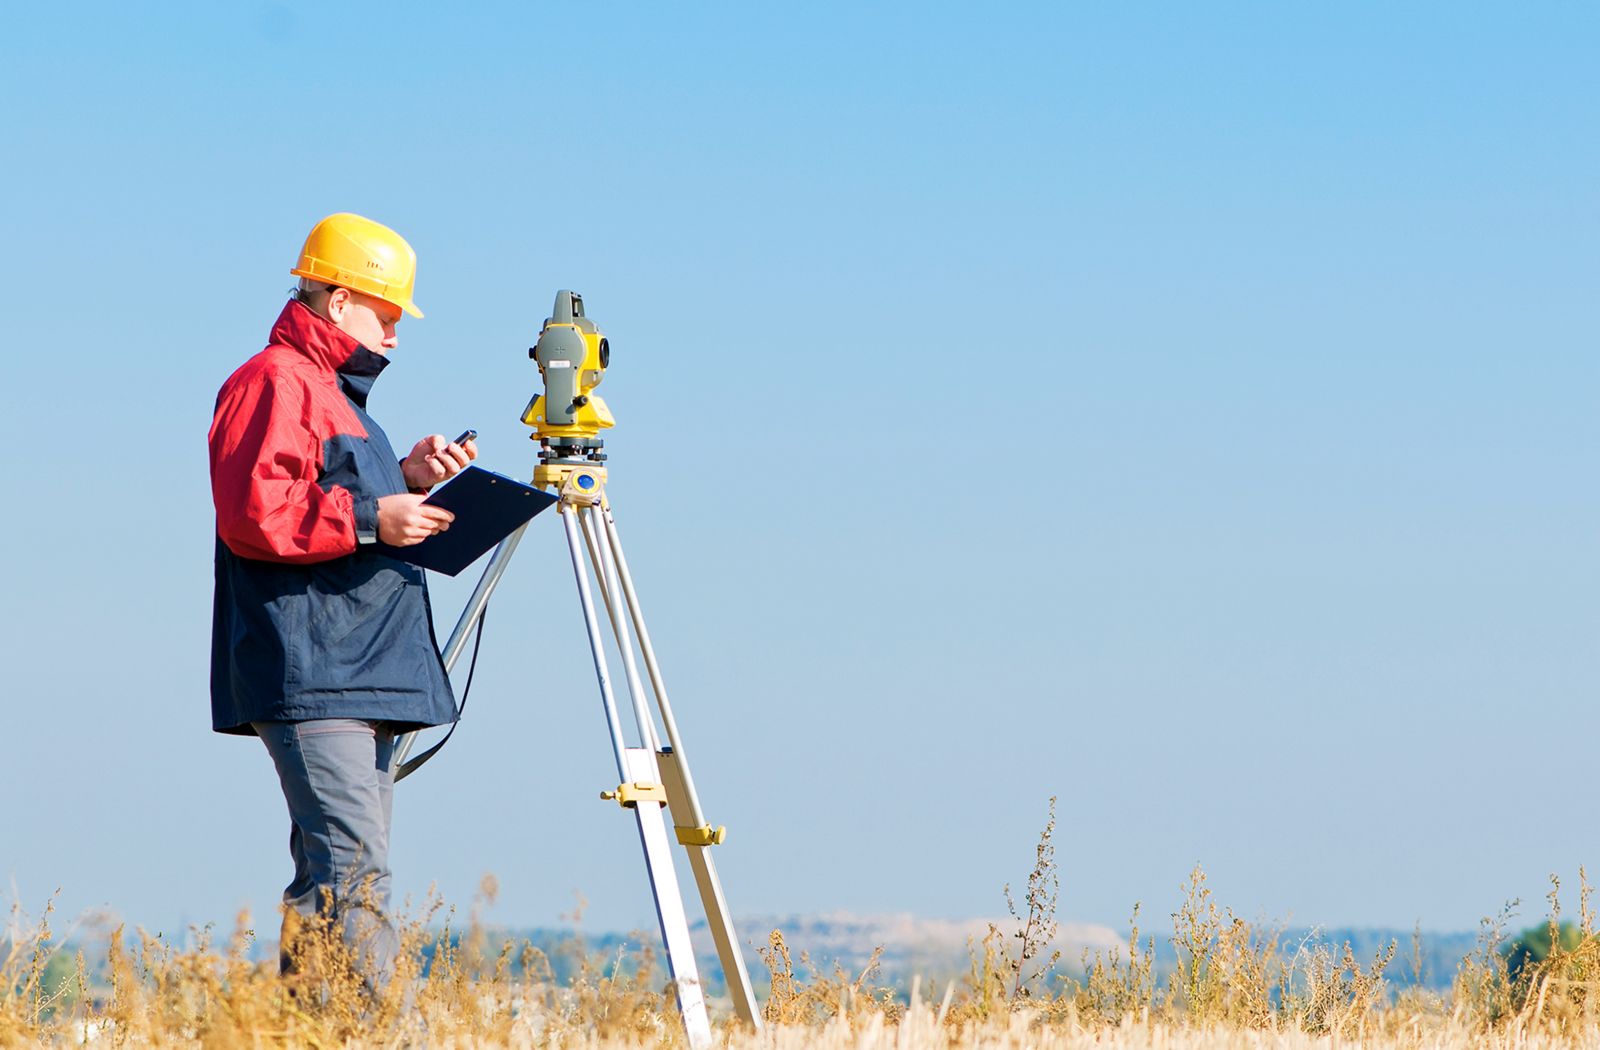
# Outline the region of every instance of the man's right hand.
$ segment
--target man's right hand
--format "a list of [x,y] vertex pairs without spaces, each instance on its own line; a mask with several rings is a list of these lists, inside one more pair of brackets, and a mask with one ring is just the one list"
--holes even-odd
[[441,507],[424,505],[425,495],[397,494],[379,498],[377,502],[377,530],[379,539],[393,546],[405,546],[417,544],[438,532],[446,531],[455,515]]

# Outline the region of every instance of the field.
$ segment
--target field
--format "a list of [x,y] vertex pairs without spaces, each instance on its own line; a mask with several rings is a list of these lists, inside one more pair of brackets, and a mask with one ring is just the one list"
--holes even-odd
[[[967,973],[929,988],[916,977],[904,989],[880,986],[873,964],[853,973],[795,958],[780,931],[770,931],[751,971],[765,986],[763,1032],[741,1028],[725,1007],[717,1012],[717,1044],[731,1048],[1163,1048],[1360,1046],[1422,1048],[1600,1047],[1600,951],[1586,878],[1580,872],[1578,921],[1562,921],[1559,883],[1552,878],[1547,924],[1511,940],[1500,921],[1485,920],[1478,949],[1461,963],[1448,990],[1431,992],[1404,974],[1420,975],[1421,959],[1393,942],[1371,958],[1357,958],[1348,947],[1284,943],[1279,932],[1243,921],[1215,901],[1199,868],[1192,873],[1166,933],[1177,963],[1161,972],[1154,963],[1156,935],[1140,930],[1138,907],[1126,945],[1064,961],[1053,948],[1058,887],[1051,818],[1040,839],[1024,893],[1006,896],[1011,920],[970,945]],[[404,972],[381,997],[371,998],[352,974],[345,946],[325,929],[305,929],[294,942],[295,974],[281,978],[276,959],[262,960],[249,915],[240,915],[230,936],[179,950],[159,939],[116,927],[96,951],[62,948],[51,933],[50,916],[23,927],[14,908],[11,934],[0,949],[0,1046],[348,1047],[678,1047],[686,1045],[661,969],[649,948],[599,955],[578,938],[552,951],[493,936],[474,920],[455,930],[436,904],[406,923]]]

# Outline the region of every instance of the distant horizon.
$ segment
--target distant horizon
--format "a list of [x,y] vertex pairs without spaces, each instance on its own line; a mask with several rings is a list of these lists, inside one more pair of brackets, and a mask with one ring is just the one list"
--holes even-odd
[[[748,966],[763,997],[766,963],[760,952],[773,930],[781,933],[797,970],[824,973],[836,965],[853,974],[874,968],[873,984],[905,991],[918,979],[957,980],[981,946],[991,918],[978,917],[959,920],[920,918],[912,915],[868,916],[835,914],[747,916],[736,920]],[[1347,945],[1362,966],[1393,953],[1383,973],[1392,986],[1449,989],[1462,963],[1484,950],[1482,931],[1435,931],[1380,927],[1299,927],[1269,925],[1255,929],[1255,937],[1274,937],[1287,958],[1305,958],[1319,950],[1335,952]],[[423,925],[427,937],[449,936],[458,944],[481,934],[497,952],[501,943],[531,943],[551,958],[568,955],[570,946],[614,956],[624,951],[651,951],[659,935],[655,929],[597,930],[582,925],[522,926],[456,917]],[[1062,953],[1051,969],[1065,977],[1081,977],[1090,961],[1126,954],[1128,930],[1062,920],[1057,937],[1045,943]],[[1174,932],[1141,929],[1140,951],[1151,951],[1152,971],[1158,983],[1171,975],[1179,958]],[[702,976],[716,995],[725,994],[721,966],[706,923],[690,923]],[[195,950],[202,935],[214,945],[231,944],[233,928],[216,928],[206,932],[190,929],[179,935],[155,934],[178,951]],[[109,924],[90,932],[54,938],[55,952],[101,948],[110,940]],[[275,930],[256,927],[245,956],[263,964],[277,958]],[[1540,928],[1511,926],[1497,945],[1503,951],[1517,937]],[[1008,920],[997,924],[1008,943],[1018,924]],[[91,975],[102,968],[90,957]]]
[[[993,923],[1002,927],[1015,921],[1002,910],[994,914],[942,915],[900,911],[862,912],[845,909],[734,914],[735,925],[795,922],[838,924],[848,923],[863,924],[899,920],[948,926]],[[550,921],[497,921],[490,906],[481,917],[484,927],[514,931],[585,930],[601,936],[616,936],[654,928],[654,915],[643,924],[600,926],[563,914]],[[1417,925],[1350,922],[1296,922],[1292,916],[1239,915],[1253,924],[1291,932],[1317,931],[1412,932]],[[169,933],[168,926],[142,923],[110,906],[90,905],[73,912],[52,909],[52,925],[65,921],[74,924],[97,919],[114,923],[130,923],[152,933]],[[1108,923],[1062,915],[1056,920],[1063,929],[1106,931],[1125,941],[1130,928],[1129,923]],[[1547,915],[1513,911],[1503,929],[1511,935],[1547,925]],[[1422,934],[1440,936],[1479,935],[1483,922],[1496,919],[1500,913],[1486,914],[1473,927],[1419,927]],[[170,927],[172,934],[210,927],[221,930],[225,925],[224,917],[200,918],[184,916]],[[8,913],[19,917],[23,926],[42,917],[43,907],[32,908],[8,895],[4,903]],[[1142,908],[1139,927],[1143,934],[1170,935],[1170,913],[1161,911],[1159,918],[1168,924],[1151,926]],[[262,933],[261,912],[241,905],[227,920],[229,924],[242,912],[249,911],[259,937]],[[686,897],[691,928],[703,928],[706,920],[695,911],[693,897]],[[441,919],[429,927],[461,922],[459,918]],[[269,913],[274,930],[278,913],[275,905]],[[396,913],[408,917],[410,909],[398,908]],[[1562,922],[1577,921],[1572,915],[1565,915]],[[475,905],[467,903],[464,911],[469,914]]]

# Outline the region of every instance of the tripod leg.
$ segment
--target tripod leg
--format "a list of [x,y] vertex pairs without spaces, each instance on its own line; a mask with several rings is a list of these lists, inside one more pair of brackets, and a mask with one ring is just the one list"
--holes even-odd
[[711,846],[720,839],[721,829],[713,832],[702,813],[684,757],[677,728],[609,505],[603,505],[600,512],[610,552],[646,663],[671,745],[659,751],[658,762],[679,842],[685,847],[736,1013],[746,1023],[759,1030],[761,1026],[761,1014],[711,852]]
[[[622,782],[612,796],[634,810],[672,980],[691,1047],[700,1050],[712,1046],[711,1031],[681,895],[673,864],[663,811],[665,797],[653,747],[631,748],[625,747],[606,664],[602,638],[589,587],[588,573],[579,552],[579,508],[563,506],[561,511],[598,678]],[[602,587],[607,585],[597,565]],[[619,637],[619,645],[626,646],[626,640]]]
[[[641,798],[633,804],[668,963],[680,1010],[691,1046],[699,1050],[713,1045],[702,984],[699,979],[682,896],[671,858],[671,847],[660,799]],[[631,747],[625,754],[629,777],[636,784],[661,784],[654,750]]]
[[606,661],[602,639],[591,594],[588,575],[580,549],[579,527],[576,508],[562,504],[559,509],[565,532],[598,682],[619,776],[625,782],[629,779],[624,757],[627,747],[620,721]]
[[[525,524],[509,535],[498,545],[441,653],[442,662],[447,675],[451,672],[494,590],[502,577],[516,548],[527,528]],[[393,766],[397,769],[403,764],[414,744],[416,732],[402,734],[397,740],[394,752]]]
[[610,507],[608,503],[600,509],[609,548],[614,559],[620,583],[651,681],[671,748],[677,756],[683,775],[688,812],[684,815],[690,818],[690,826],[699,827],[706,823],[692,779],[688,774],[687,761],[662,676],[620,541]]
[[602,541],[597,508],[591,507],[580,511],[583,532],[599,589],[603,597],[617,647],[623,663],[629,696],[642,743],[654,751],[659,745],[653,720],[646,705],[646,696],[637,668],[631,640],[618,607],[622,598],[607,547]]
[[[759,1031],[762,1025],[760,1010],[711,852],[711,844],[701,842],[684,842],[681,834],[679,840],[684,845],[722,968],[729,995],[739,1018]],[[680,765],[674,752],[668,747],[658,753],[658,764],[675,824],[680,824],[679,815],[687,809],[687,795]]]
[[[621,784],[616,791],[602,797],[615,797],[634,810],[671,975],[689,1042],[693,1050],[710,1050],[712,1035],[680,890],[674,870],[663,811],[666,800],[653,748],[627,748],[620,722],[591,591],[587,563],[579,548],[584,544],[579,535],[583,527],[577,507],[565,503],[559,508],[567,543]],[[607,582],[597,559],[597,573],[604,588]],[[597,536],[589,536],[591,545],[597,543]]]

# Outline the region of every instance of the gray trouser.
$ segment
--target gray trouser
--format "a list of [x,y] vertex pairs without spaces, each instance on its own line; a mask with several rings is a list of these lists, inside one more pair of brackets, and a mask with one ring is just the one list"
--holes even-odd
[[[321,916],[335,923],[370,991],[382,990],[393,975],[400,937],[388,914],[391,885],[388,859],[394,779],[390,768],[396,735],[387,723],[350,719],[322,719],[296,722],[253,722],[275,764],[291,818],[290,848],[296,873],[282,896],[286,909],[285,930],[298,925],[297,917]],[[279,962],[286,971],[291,964],[286,945]]]

